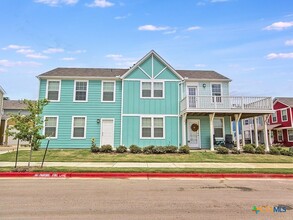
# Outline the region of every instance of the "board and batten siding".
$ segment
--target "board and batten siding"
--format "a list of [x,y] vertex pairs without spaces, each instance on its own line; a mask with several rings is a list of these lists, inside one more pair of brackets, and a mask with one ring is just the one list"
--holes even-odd
[[[121,81],[116,81],[116,89],[115,102],[101,102],[101,80],[89,80],[88,91],[88,102],[73,102],[74,92],[74,80],[61,80],[61,91],[60,102],[50,102],[44,109],[43,116],[59,116],[58,131],[58,135],[57,139],[51,139],[50,143],[50,147],[55,148],[89,148],[91,145],[91,139],[96,138],[96,144],[100,146],[100,134],[101,122],[97,124],[97,119],[108,118],[114,118],[114,147],[119,146],[120,142],[121,118]],[[71,139],[72,125],[72,116],[87,116],[86,139]],[[47,80],[41,79],[40,82],[40,94],[39,98],[41,99],[46,97],[46,88]],[[44,147],[47,141],[45,139],[42,143],[42,147]]]

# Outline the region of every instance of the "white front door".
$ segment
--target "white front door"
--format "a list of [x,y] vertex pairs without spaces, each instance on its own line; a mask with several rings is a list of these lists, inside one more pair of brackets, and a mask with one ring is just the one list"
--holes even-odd
[[109,145],[114,146],[114,119],[101,119],[101,146],[104,145]]
[[189,147],[192,148],[201,148],[200,139],[200,120],[192,119],[188,119],[187,122],[187,142]]
[[196,101],[197,97],[196,99],[197,93],[197,86],[188,86],[188,95],[189,107],[196,107],[197,105],[197,99]]

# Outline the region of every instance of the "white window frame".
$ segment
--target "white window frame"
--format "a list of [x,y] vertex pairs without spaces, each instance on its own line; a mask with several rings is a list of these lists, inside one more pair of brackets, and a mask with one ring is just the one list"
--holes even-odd
[[[141,80],[140,83],[140,98],[143,99],[164,99],[165,97],[165,81],[161,80]],[[143,97],[142,94],[142,83],[146,83],[144,82],[151,83],[151,96],[149,97]],[[163,88],[162,93],[162,97],[154,97],[154,83],[162,83]]]
[[[74,80],[74,91],[73,98],[73,102],[87,102],[88,100],[89,83],[89,80]],[[86,98],[86,100],[76,100],[76,83],[78,82],[87,82]]]
[[[277,130],[277,138],[278,142],[282,142],[284,139],[283,134],[283,130]],[[281,132],[282,139],[279,139],[279,132]]]
[[[57,80],[56,78],[56,80],[52,79],[48,80],[47,79],[46,90],[46,99],[51,102],[60,102],[61,86],[61,80]],[[48,90],[49,86],[49,82],[59,82],[58,96],[58,100],[49,100],[48,98],[49,88]]]
[[45,135],[45,133],[46,125],[45,127],[46,118],[51,117],[53,118],[54,116],[57,120],[56,121],[56,130],[55,137],[46,137],[46,139],[57,139],[58,137],[59,120],[59,116],[53,115],[46,115],[44,116],[43,127],[43,135]]
[[[277,111],[273,113],[272,112],[271,118],[272,116],[272,123],[276,123],[277,121]],[[273,119],[275,118],[276,120]],[[274,117],[274,116],[275,116],[276,117]]]
[[[115,102],[116,100],[116,81],[112,80],[104,80],[100,82],[102,83],[101,90],[101,102]],[[104,87],[104,82],[109,82],[114,83],[113,97],[113,101],[105,101],[103,100],[104,96],[103,97],[104,89],[103,91]]]
[[[222,98],[223,100],[222,95],[223,97],[223,92],[222,83],[211,83],[210,87],[211,91],[211,97],[212,95],[211,102],[214,103],[215,103],[214,97],[216,97],[216,103],[222,103],[223,102]],[[213,96],[213,85],[220,85],[221,93],[221,95],[219,96]],[[217,97],[220,97],[220,101],[217,101]]]
[[[71,139],[86,139],[87,123],[87,116],[82,116],[74,115],[76,116],[72,116],[72,120],[71,131]],[[75,137],[73,136],[74,132],[74,118],[78,118],[81,117],[85,118],[84,132],[84,136],[82,137]]]
[[[282,122],[284,122],[288,121],[288,114],[287,109],[283,109],[282,111],[281,109],[281,118]],[[286,120],[283,119],[283,116],[286,116]],[[283,111],[287,112],[286,113],[286,114],[283,115]]]
[[[144,116],[140,116],[140,139],[165,139],[165,118],[164,116],[156,115],[142,115]],[[154,137],[154,118],[162,118],[163,120],[163,137]],[[142,137],[142,119],[145,118],[151,118],[151,137]]]
[[293,129],[287,129],[287,132],[288,142],[293,142],[293,137],[291,140],[289,137],[289,131],[292,131],[293,133]]
[[[215,139],[219,139],[220,140],[225,139],[225,121],[224,117],[215,117],[214,120],[217,119],[221,119],[223,121],[223,125],[222,130],[223,128],[223,137],[215,137]],[[214,131],[215,129],[215,127],[213,123],[213,125]],[[214,132],[213,130],[214,134],[215,134],[215,131]]]

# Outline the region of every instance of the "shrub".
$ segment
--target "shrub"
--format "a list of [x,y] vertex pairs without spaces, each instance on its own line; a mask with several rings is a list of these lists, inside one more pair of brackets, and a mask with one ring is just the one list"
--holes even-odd
[[179,148],[178,153],[185,154],[189,154],[190,152],[190,147],[186,145],[185,145],[183,146],[182,146]]
[[132,145],[129,147],[130,153],[131,153],[135,154],[143,152],[142,151],[142,149],[136,145]]
[[105,153],[111,153],[113,150],[111,145],[103,145],[102,147],[101,145],[100,152]]
[[156,154],[166,154],[166,148],[162,146],[157,146],[153,148],[153,153]]
[[234,154],[240,154],[242,152],[239,150],[235,147],[234,146],[231,150],[231,153]]
[[254,154],[255,152],[255,148],[251,145],[247,145],[243,146],[243,152],[246,153]]
[[258,154],[265,154],[265,147],[263,146],[259,146],[255,148],[255,153]]
[[153,149],[156,147],[152,145],[149,146],[147,146],[143,148],[143,153],[146,154],[152,154],[153,153]]
[[290,147],[289,150],[291,152],[293,152],[293,147]]
[[275,147],[271,147],[270,150],[270,154],[275,155],[280,155],[280,153],[279,149]]
[[166,153],[176,153],[178,148],[176,147],[178,146],[166,146],[165,149],[166,149]]
[[280,150],[280,154],[282,155],[289,156],[293,156],[293,151],[288,150],[283,148],[283,149]]
[[127,152],[127,147],[120,145],[120,146],[116,148],[116,152],[119,153],[123,153]]
[[91,152],[94,153],[98,153],[100,151],[99,147],[95,146],[92,146],[91,148]]
[[229,152],[228,148],[221,146],[219,147],[217,147],[216,150],[218,154],[228,154]]

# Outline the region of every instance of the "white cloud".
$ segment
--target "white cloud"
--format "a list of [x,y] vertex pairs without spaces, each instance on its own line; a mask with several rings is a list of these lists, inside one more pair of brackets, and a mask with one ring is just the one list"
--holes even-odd
[[33,67],[42,65],[43,64],[31,61],[14,61],[4,60],[0,60],[0,66],[9,67],[22,66],[26,66]]
[[285,45],[289,46],[293,46],[293,39],[291,40],[287,40],[285,43]]
[[144,26],[140,26],[139,25],[138,30],[145,31],[159,31],[168,30],[171,28],[167,26],[162,26],[146,25],[142,25]]
[[51,6],[56,6],[64,4],[67,5],[76,5],[74,4],[78,3],[79,0],[35,0],[36,3],[40,3],[45,4]]
[[40,53],[33,53],[31,54],[27,54],[26,57],[36,59],[48,59],[49,57]]
[[50,48],[48,49],[43,51],[43,53],[50,54],[56,53],[60,53],[64,52],[64,49],[60,48]]
[[173,34],[177,32],[177,30],[175,29],[172,30],[164,32],[164,34]]
[[61,60],[66,61],[72,61],[77,59],[73,57],[63,57],[65,58],[61,58]]
[[25,55],[30,54],[36,52],[34,50],[30,49],[19,49],[15,51],[17,52],[16,53],[24,54]]
[[213,3],[217,3],[228,2],[230,0],[212,0],[209,2]]
[[201,27],[197,26],[193,26],[188,28],[187,27],[187,31],[192,31],[201,29]]
[[104,8],[114,6],[114,3],[111,2],[106,0],[95,0],[94,2],[90,4],[86,4],[86,6],[91,7],[99,7]]
[[206,64],[195,64],[195,67],[206,67]]
[[12,45],[8,45],[7,47],[2,48],[2,50],[10,50],[8,49],[16,50],[30,48],[29,46],[25,46],[10,44]]
[[6,70],[2,68],[0,68],[0,73],[2,73],[6,72]]
[[105,56],[107,57],[105,58],[108,58],[116,62],[115,64],[118,66],[128,68],[132,66],[136,63],[137,59],[135,58],[124,57],[123,55],[119,54],[109,54]]
[[277,58],[284,59],[293,59],[293,53],[271,53],[267,55],[266,58],[269,59],[279,59]]
[[276,22],[264,28],[264,30],[279,30],[277,31],[283,30],[288,28],[293,27],[293,22]]
[[128,18],[128,17],[132,15],[129,13],[126,15],[122,16],[118,16],[114,17],[114,19],[119,20]]

